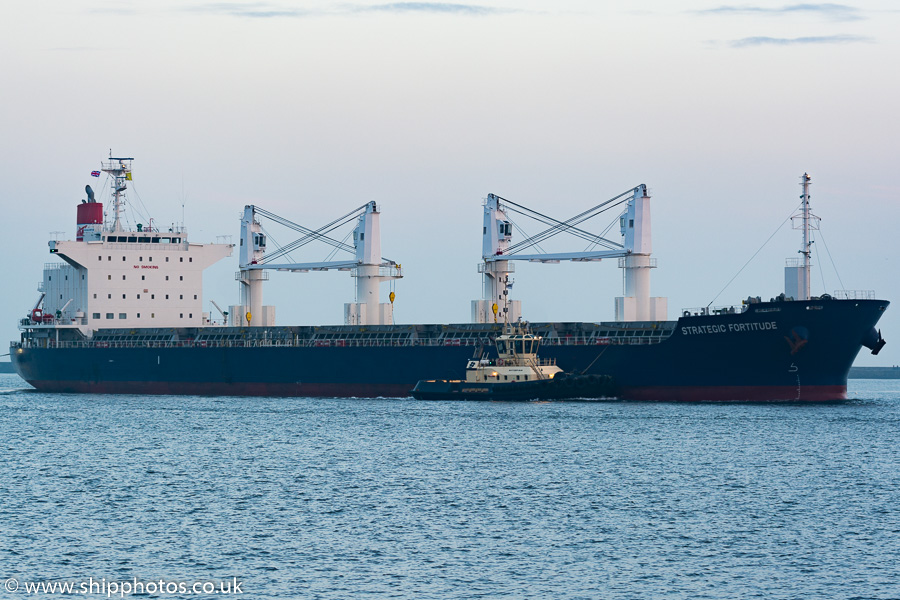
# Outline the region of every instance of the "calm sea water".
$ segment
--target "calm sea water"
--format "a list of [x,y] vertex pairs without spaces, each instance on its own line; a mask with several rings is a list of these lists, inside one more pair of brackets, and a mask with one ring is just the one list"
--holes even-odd
[[0,588],[0,598],[24,598],[23,582],[101,580],[240,581],[244,598],[550,598],[554,599],[709,598],[900,598],[900,381],[851,380],[852,401],[827,406],[600,403],[425,403],[402,399],[369,400],[51,395],[34,392],[15,375],[0,375],[0,583],[13,576],[21,587],[14,593]]

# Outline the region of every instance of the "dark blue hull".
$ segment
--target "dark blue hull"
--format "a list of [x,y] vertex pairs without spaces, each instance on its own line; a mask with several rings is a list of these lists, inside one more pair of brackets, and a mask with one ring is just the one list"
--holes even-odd
[[[464,379],[466,360],[493,351],[487,340],[500,331],[497,325],[397,326],[370,327],[238,329],[233,328],[173,330],[171,341],[140,341],[143,330],[99,331],[90,342],[74,338],[75,330],[59,331],[38,327],[26,331],[21,342],[12,344],[11,358],[19,375],[44,392],[361,397],[406,397],[420,379]],[[862,346],[872,346],[873,329],[889,302],[877,300],[816,300],[754,304],[744,313],[682,317],[676,322],[629,324],[579,323],[535,324],[531,327],[545,338],[540,357],[555,360],[565,372],[612,376],[623,398],[641,400],[712,401],[828,401],[846,398],[847,373]]]

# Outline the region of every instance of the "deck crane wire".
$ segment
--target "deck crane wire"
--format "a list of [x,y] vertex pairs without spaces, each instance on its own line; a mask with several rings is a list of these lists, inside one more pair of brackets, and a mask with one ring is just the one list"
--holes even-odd
[[[260,223],[260,229],[266,236],[269,242],[273,243],[279,250],[281,246],[275,237],[273,236],[269,230]],[[293,260],[289,253],[285,253],[289,259]]]
[[716,300],[754,259],[759,253],[769,242],[793,216],[802,204],[796,207],[790,212],[788,217],[783,221],[769,237],[743,265],[738,271],[725,285],[708,304],[707,308],[713,304]]
[[[604,230],[600,233],[598,237],[605,239],[605,237],[609,232],[615,225],[618,220],[618,218],[612,220]],[[586,252],[590,251],[599,244],[597,241],[593,241],[583,250]]]
[[[511,218],[510,221],[515,229],[525,238],[530,238],[529,234],[520,226],[514,221]],[[545,252],[536,241],[535,246],[541,253]]]
[[[337,252],[339,248],[335,248],[325,257],[324,261],[331,261]],[[341,243],[346,243],[348,239],[352,235],[353,231],[352,230],[347,233],[341,241]]]
[[[581,215],[577,215],[565,222],[561,222],[536,212],[537,211],[530,211],[526,212],[507,206],[508,210],[530,217],[545,224],[550,225],[550,228],[532,237],[517,243],[510,247],[514,251],[527,248],[534,244],[529,242],[537,242],[542,241],[562,232],[566,232],[581,238],[592,242],[596,240],[597,236],[574,226],[575,225],[593,217],[597,213],[586,216]],[[607,244],[613,243],[606,240]]]
[[834,262],[832,256],[825,240],[824,239],[824,235],[821,228],[821,222],[819,225],[818,233],[819,237],[822,241],[837,278],[842,289],[846,289],[841,279],[840,275]]
[[330,238],[327,234],[357,218],[367,205],[364,205],[315,230],[307,228],[258,207],[255,208],[256,213],[272,220],[279,224],[304,234],[304,236],[268,255],[262,262],[262,265],[287,254],[296,248],[301,247],[313,241],[321,241],[332,246],[336,249],[354,253],[356,249],[351,245]]
[[536,235],[510,246],[507,250],[507,254],[512,254],[530,247],[559,233],[566,232],[595,244],[599,244],[612,249],[622,249],[622,245],[586,231],[575,226],[606,211],[628,201],[627,196],[633,193],[635,188],[633,188],[578,214],[563,222],[503,198],[499,198],[510,211],[528,216],[550,226],[548,229]]
[[144,204],[135,186],[133,181],[131,181],[131,188],[133,195],[137,199],[139,206],[132,203],[132,211],[137,214],[137,216],[149,222],[151,218],[149,215],[149,211]]
[[[529,236],[525,239],[515,244],[511,245],[508,251],[512,249],[513,252],[527,248],[564,231],[581,238],[593,242],[598,236],[574,227],[570,227],[567,229],[559,229],[559,222],[543,215],[539,217],[529,213],[512,207],[508,205],[504,205],[508,212],[512,212],[526,216],[551,227],[533,236]],[[558,229],[558,231],[552,232],[553,229]]]
[[824,272],[822,267],[822,263],[821,256],[818,252],[818,246],[815,242],[815,237],[810,231],[812,240],[811,241],[813,250],[815,253],[815,260],[819,268],[821,282],[823,291],[827,291],[827,284],[824,276]]

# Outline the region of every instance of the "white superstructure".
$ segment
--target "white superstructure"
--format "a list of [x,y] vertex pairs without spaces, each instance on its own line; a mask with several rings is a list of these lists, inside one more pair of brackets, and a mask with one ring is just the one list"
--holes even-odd
[[189,242],[186,228],[175,225],[162,229],[138,223],[133,230],[123,229],[122,214],[127,183],[131,180],[131,158],[111,158],[102,164],[102,170],[110,175],[113,201],[111,222],[104,224],[103,205],[94,201],[92,190],[87,186],[88,199],[78,206],[78,227],[75,241],[49,241],[50,252],[65,262],[45,264],[43,280],[39,290],[43,295],[29,316],[28,327],[42,324],[79,327],[86,333],[101,328],[146,327],[197,327],[205,324],[203,317],[202,275],[204,269],[232,253],[233,244],[201,244]]

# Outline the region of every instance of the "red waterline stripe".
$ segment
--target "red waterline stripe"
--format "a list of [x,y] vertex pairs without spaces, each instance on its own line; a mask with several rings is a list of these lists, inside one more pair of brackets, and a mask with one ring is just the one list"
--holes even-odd
[[[225,396],[334,397],[408,397],[413,385],[403,384],[271,383],[263,382],[146,382],[130,381],[112,382],[60,381],[43,380],[28,382],[40,391],[67,393],[129,394]],[[847,385],[813,385],[812,386],[661,386],[624,388],[619,396],[623,399],[641,401],[687,402],[827,402],[847,399]]]
[[674,386],[630,387],[622,390],[622,397],[630,400],[647,401],[712,402],[824,402],[847,400],[847,385],[810,385],[808,386]]

